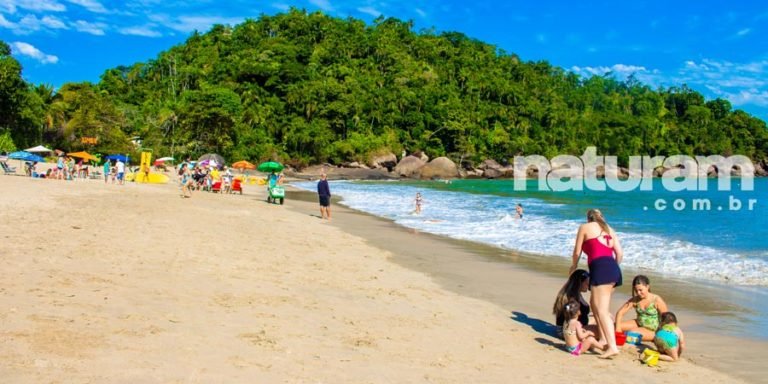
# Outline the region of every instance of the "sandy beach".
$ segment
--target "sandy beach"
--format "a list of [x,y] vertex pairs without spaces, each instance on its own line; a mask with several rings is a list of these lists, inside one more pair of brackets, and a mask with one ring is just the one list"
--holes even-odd
[[[759,352],[731,355],[734,340],[705,333],[690,334],[691,351],[681,362],[650,368],[638,363],[635,347],[625,346],[617,359],[606,361],[587,354],[576,358],[563,351],[561,342],[547,334],[551,301],[562,280],[507,262],[455,242],[405,230],[375,218],[335,206],[333,222],[319,220],[316,203],[288,198],[284,206],[265,203],[262,187],[246,186],[244,195],[194,194],[191,199],[181,199],[175,185],[107,185],[98,181],[66,182],[0,175],[0,254],[4,258],[0,289],[0,321],[3,339],[0,349],[0,375],[6,383],[398,383],[486,383],[580,381],[667,383],[716,383],[761,382],[767,370],[758,364],[766,343],[753,342]],[[487,283],[506,280],[509,285],[489,289]]]

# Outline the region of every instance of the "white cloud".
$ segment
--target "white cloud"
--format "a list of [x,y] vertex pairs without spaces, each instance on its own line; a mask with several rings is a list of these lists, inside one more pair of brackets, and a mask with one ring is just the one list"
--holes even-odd
[[332,12],[335,10],[328,0],[309,0],[310,3],[316,6],[326,12]]
[[17,29],[14,30],[14,33],[19,34],[28,34],[39,30],[43,28],[42,22],[34,15],[29,14],[23,17],[17,24]]
[[72,26],[78,31],[94,35],[101,36],[105,35],[105,29],[107,29],[107,25],[103,23],[92,23],[81,20],[77,20]]
[[760,90],[753,88],[746,90],[742,90],[736,93],[724,93],[723,96],[729,100],[735,105],[755,105],[763,107],[768,107],[768,90]]
[[615,78],[622,81],[626,79],[631,75],[640,82],[653,86],[658,86],[663,84],[663,76],[661,72],[655,69],[651,70],[643,66],[618,63],[611,66],[598,66],[594,67],[590,66],[583,67],[575,66],[571,67],[571,71],[585,77],[599,76],[603,76],[610,73]]
[[[241,17],[232,18],[213,16],[180,16],[176,22],[167,22],[167,27],[178,31],[187,33],[195,30],[203,32],[209,30],[214,24],[235,25],[240,23],[245,19]],[[163,19],[163,16],[156,15],[155,18],[159,19]]]
[[1,13],[0,16],[0,27],[6,28],[9,29],[14,29],[16,28],[16,24],[7,20]]
[[107,9],[97,0],[65,0],[70,3],[78,5],[83,7],[87,9],[88,11],[96,13],[108,13]]
[[19,9],[25,9],[31,11],[45,11],[62,12],[66,10],[66,6],[54,0],[0,0],[0,8],[11,14],[15,13]]
[[630,75],[645,72],[650,72],[643,66],[630,65],[622,64],[616,64],[610,67],[603,66],[593,67],[589,66],[585,67],[574,66],[570,69],[574,72],[583,76],[591,76],[595,75],[600,76],[604,75],[610,72],[613,73],[622,79]]
[[135,26],[133,27],[128,27],[122,28],[118,30],[119,33],[125,35],[141,36],[146,37],[160,37],[163,35],[159,32],[153,30],[151,26]]
[[32,58],[44,64],[54,64],[58,62],[58,57],[53,55],[49,55],[44,53],[35,47],[30,44],[23,42],[13,42],[11,44],[12,50],[16,52],[20,55],[27,56]]
[[694,86],[699,86],[707,88],[715,95],[726,98],[735,105],[748,105],[768,106],[768,82],[765,77],[768,72],[768,60],[740,63],[704,59],[698,62],[692,60],[686,61],[676,76],[673,76],[671,80],[678,83],[684,83]]
[[414,11],[420,16],[423,18],[427,17],[427,13],[421,9],[420,8],[416,8]]
[[383,13],[370,6],[365,6],[367,7],[361,7],[357,8],[357,11],[366,14],[376,17],[380,16]]
[[743,29],[738,31],[736,34],[738,37],[742,37],[750,33],[751,31],[751,29],[749,28],[745,28]]
[[69,29],[69,27],[60,19],[54,16],[43,16],[41,20],[36,16],[32,14],[27,14],[17,22],[13,22],[8,20],[0,13],[0,27],[10,29],[15,35],[26,35],[43,30]]
[[68,29],[68,28],[64,22],[57,18],[53,16],[44,16],[41,20],[41,24],[48,28],[53,29]]

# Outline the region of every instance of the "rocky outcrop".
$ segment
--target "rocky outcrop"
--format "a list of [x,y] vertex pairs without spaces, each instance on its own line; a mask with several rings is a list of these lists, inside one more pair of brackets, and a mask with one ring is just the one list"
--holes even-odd
[[419,169],[425,165],[424,161],[414,156],[405,156],[394,168],[394,173],[399,176],[404,177],[413,177]]
[[513,166],[504,166],[499,170],[502,172],[502,176],[501,177],[509,178],[513,178],[515,174]]
[[429,158],[425,153],[421,151],[417,151],[410,155],[420,159],[426,163],[429,162]]
[[494,169],[498,170],[502,167],[499,163],[492,159],[486,159],[480,164],[478,168],[482,170],[490,169]]
[[356,169],[359,168],[366,169],[370,169],[367,165],[359,163],[360,162],[347,162],[349,163],[344,163],[343,162],[342,167],[347,168],[352,168]]
[[498,178],[503,176],[503,172],[500,169],[496,168],[487,168],[481,172],[483,172],[482,176],[489,179],[493,179]]
[[395,168],[398,163],[397,158],[392,152],[386,154],[373,157],[369,163],[370,167],[375,169],[380,168],[386,168],[390,172]]
[[484,171],[477,169],[478,170],[473,169],[471,170],[460,170],[459,173],[460,177],[465,178],[469,178],[474,179],[481,178],[483,175]]
[[763,160],[763,161],[755,163],[755,175],[763,177],[768,176],[768,160]]
[[439,157],[420,168],[419,172],[422,179],[441,179],[454,178],[458,176],[458,169],[455,163],[447,157]]

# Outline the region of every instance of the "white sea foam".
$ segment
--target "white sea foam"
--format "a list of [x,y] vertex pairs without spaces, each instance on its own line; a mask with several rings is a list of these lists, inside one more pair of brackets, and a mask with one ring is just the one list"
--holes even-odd
[[[359,183],[343,182],[332,182],[333,193],[343,198],[342,204],[354,209],[390,219],[400,225],[439,235],[493,245],[508,249],[532,253],[570,258],[576,229],[582,221],[564,220],[550,213],[562,205],[529,198],[512,198],[499,196],[435,190],[394,183]],[[659,234],[653,234],[618,231],[624,251],[623,265],[677,277],[704,279],[743,285],[768,285],[768,252],[752,255],[671,239]],[[414,214],[416,192],[421,192],[423,197],[422,214]],[[525,207],[524,220],[515,218],[514,208],[516,203],[522,203]],[[315,183],[304,182],[293,184],[298,188],[315,191]]]

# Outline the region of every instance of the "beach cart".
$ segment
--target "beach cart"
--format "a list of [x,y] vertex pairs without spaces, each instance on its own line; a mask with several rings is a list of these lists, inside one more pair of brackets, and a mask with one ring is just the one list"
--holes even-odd
[[268,161],[259,165],[257,169],[262,172],[268,172],[272,173],[268,176],[267,185],[267,202],[272,203],[280,202],[281,206],[284,202],[285,194],[285,189],[277,183],[278,178],[277,177],[276,172],[280,172],[284,168],[282,164],[272,161]]
[[282,205],[284,203],[285,191],[284,187],[278,185],[268,186],[268,192],[267,201],[270,203],[275,203],[280,202],[278,203]]

